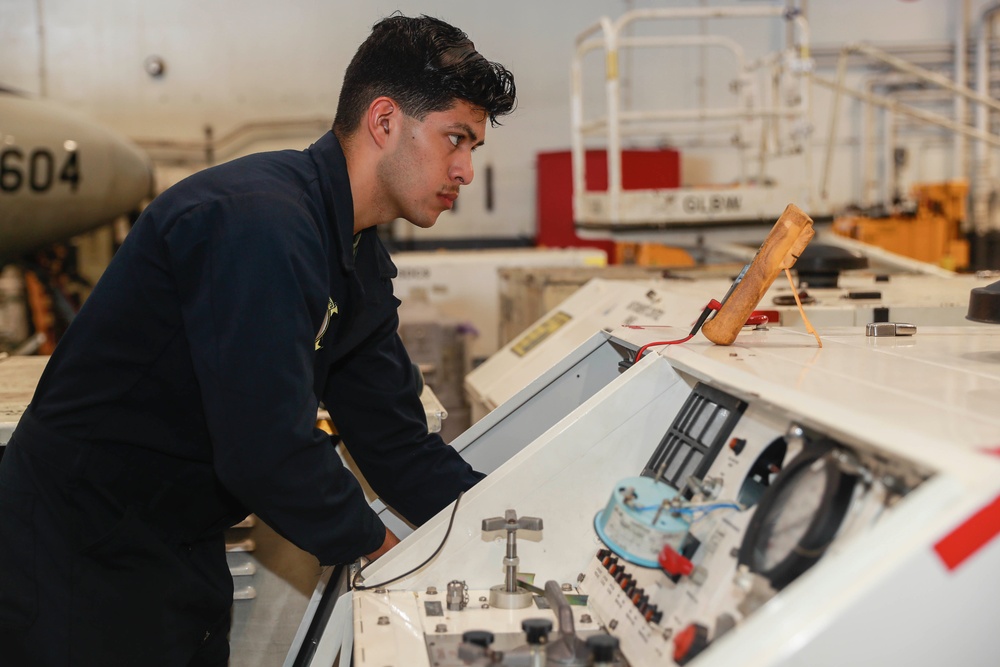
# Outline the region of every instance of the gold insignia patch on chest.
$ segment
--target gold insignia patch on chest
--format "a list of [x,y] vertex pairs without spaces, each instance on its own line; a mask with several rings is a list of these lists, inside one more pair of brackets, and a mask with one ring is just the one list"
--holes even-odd
[[339,314],[339,309],[337,303],[330,297],[328,301],[327,310],[319,331],[315,339],[315,350],[321,349],[321,341],[327,330],[332,316]]

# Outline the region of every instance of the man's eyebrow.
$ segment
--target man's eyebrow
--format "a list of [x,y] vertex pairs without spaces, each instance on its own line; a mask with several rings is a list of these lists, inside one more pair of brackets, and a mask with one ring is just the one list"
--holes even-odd
[[475,146],[481,146],[485,144],[485,140],[479,140],[478,136],[471,126],[465,123],[454,123],[450,129],[460,130],[473,142]]

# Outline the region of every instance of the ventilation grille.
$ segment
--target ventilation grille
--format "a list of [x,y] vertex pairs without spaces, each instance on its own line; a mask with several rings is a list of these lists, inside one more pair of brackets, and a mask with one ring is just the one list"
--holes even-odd
[[735,426],[746,407],[746,403],[704,384],[697,384],[684,404],[641,474],[662,480],[677,489],[682,489],[692,475],[699,479],[706,473]]

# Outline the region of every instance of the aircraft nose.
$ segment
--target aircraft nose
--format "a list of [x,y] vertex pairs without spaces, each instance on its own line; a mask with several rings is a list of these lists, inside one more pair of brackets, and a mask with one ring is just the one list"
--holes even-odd
[[153,175],[151,159],[136,144],[118,132],[53,102],[0,91],[0,128],[4,142],[4,188],[0,195],[0,260],[13,258],[47,244],[81,234],[136,210],[153,194]]
[[114,175],[106,193],[108,206],[124,210],[140,201],[154,196],[155,178],[152,164],[147,154],[134,144],[124,139],[117,139],[109,143],[108,151],[111,168],[110,173]]

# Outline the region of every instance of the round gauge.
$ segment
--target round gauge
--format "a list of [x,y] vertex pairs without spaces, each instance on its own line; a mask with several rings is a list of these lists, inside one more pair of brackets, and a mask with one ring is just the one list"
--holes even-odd
[[762,496],[757,510],[751,520],[739,552],[739,563],[768,579],[774,588],[780,590],[809,568],[822,556],[839,529],[849,507],[858,476],[845,471],[830,454],[832,446],[828,445],[808,446],[782,470]]
[[743,482],[737,495],[737,503],[747,508],[754,506],[759,502],[764,492],[770,485],[780,471],[788,449],[788,445],[785,437],[779,437],[771,442],[757,458],[751,466],[746,477]]

